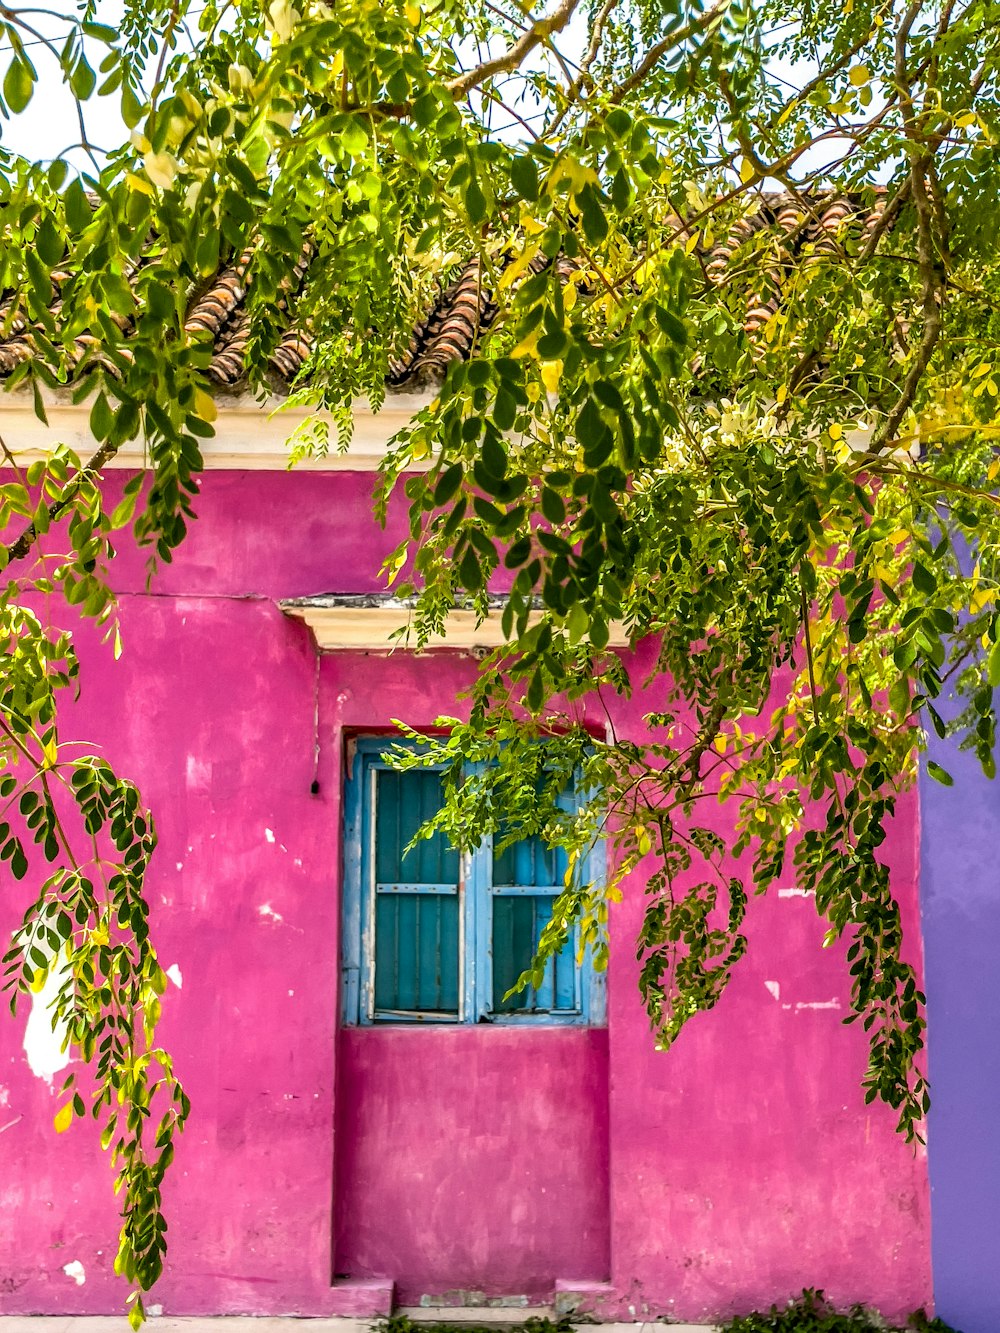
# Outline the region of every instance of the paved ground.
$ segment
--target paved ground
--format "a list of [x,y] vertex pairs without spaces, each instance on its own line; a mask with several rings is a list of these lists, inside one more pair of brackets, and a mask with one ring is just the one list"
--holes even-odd
[[[304,1319],[285,1317],[266,1317],[228,1316],[215,1318],[189,1318],[151,1317],[146,1326],[148,1333],[371,1333],[372,1321],[346,1318]],[[128,1326],[123,1315],[113,1317],[19,1316],[0,1316],[0,1333],[127,1333]],[[582,1333],[713,1333],[707,1325],[669,1324],[648,1322],[574,1326]],[[488,1322],[479,1316],[488,1312],[471,1309],[459,1312],[453,1310],[439,1312],[426,1310],[408,1312],[414,1317],[437,1321],[455,1319],[456,1323]]]

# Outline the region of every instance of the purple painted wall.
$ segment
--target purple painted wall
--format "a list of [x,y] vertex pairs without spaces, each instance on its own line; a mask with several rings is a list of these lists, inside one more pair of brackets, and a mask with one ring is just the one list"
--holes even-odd
[[[183,986],[168,991],[163,1030],[195,1105],[169,1184],[170,1267],[154,1298],[169,1313],[330,1313],[332,1274],[392,1276],[404,1301],[459,1288],[546,1298],[556,1278],[610,1282],[606,1313],[704,1319],[786,1298],[804,1285],[823,1286],[835,1300],[868,1300],[893,1318],[930,1301],[928,1196],[924,1158],[895,1138],[890,1115],[862,1104],[863,1033],[841,1025],[848,987],[839,951],[819,949],[822,932],[810,902],[787,891],[751,905],[752,949],[725,999],[666,1055],[655,1053],[637,993],[632,942],[643,903],[639,877],[614,914],[608,1030],[338,1030],[340,812],[344,728],[382,727],[394,716],[429,725],[475,668],[463,655],[325,655],[318,664],[308,631],[276,610],[277,597],[377,588],[378,553],[396,539],[371,523],[367,475],[207,474],[197,524],[179,558],[146,593],[141,558],[127,557],[118,573],[126,653],[117,665],[88,629],[80,636],[87,667],[74,732],[103,742],[110,760],[137,778],[156,812],[161,837],[149,885],[163,966],[177,965]],[[117,1227],[107,1168],[86,1126],[57,1137],[50,1128],[57,1093],[27,1068],[23,1019],[0,1023],[0,1217],[0,1313],[117,1311],[123,1290],[110,1273]],[[906,802],[890,836],[894,881],[915,926],[916,805]],[[0,929],[14,924],[24,899],[8,885],[0,903]],[[615,718],[620,732],[639,734],[644,703],[638,698]],[[317,734],[319,793],[311,795]]]
[[997,832],[1000,827],[1000,786],[984,778],[974,757],[932,737],[930,752],[955,778],[955,787],[947,788],[923,775],[921,781],[922,838],[921,892],[926,961],[932,1106],[928,1140],[933,1209],[932,1246],[935,1291],[939,1313],[963,1333],[995,1333],[1000,1326],[1000,1139],[997,1129],[997,1108],[1000,1103],[1000,1042],[997,1038],[998,996],[1000,989],[1000,928]]

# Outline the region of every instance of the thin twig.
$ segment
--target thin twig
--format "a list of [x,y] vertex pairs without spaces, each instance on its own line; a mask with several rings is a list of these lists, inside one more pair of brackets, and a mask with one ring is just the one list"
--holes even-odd
[[814,725],[819,726],[817,691],[811,637],[809,622],[809,613],[804,584],[802,580],[800,571],[801,621],[802,621],[804,644],[806,652],[811,701]]
[[599,52],[603,34],[603,30],[608,18],[620,0],[605,0],[594,19],[589,46],[580,64],[578,75],[569,85],[566,91],[564,104],[557,112],[552,122],[543,132],[543,137],[547,137],[555,132],[577,99],[585,84],[592,86],[590,70]]

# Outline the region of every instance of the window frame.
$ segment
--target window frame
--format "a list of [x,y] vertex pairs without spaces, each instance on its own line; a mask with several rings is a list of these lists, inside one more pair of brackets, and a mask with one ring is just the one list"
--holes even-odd
[[[594,970],[590,946],[574,966],[577,1007],[572,1011],[492,1012],[492,925],[494,897],[520,892],[542,896],[547,886],[493,886],[493,834],[486,835],[475,851],[460,853],[458,890],[458,1013],[375,1010],[375,793],[376,773],[392,769],[381,757],[392,745],[416,745],[397,736],[368,734],[348,739],[343,797],[343,886],[341,920],[341,1021],[348,1026],[460,1026],[478,1023],[511,1027],[603,1026],[606,1021],[605,973]],[[583,860],[583,870],[591,882],[604,876],[605,860],[603,843],[597,844]],[[429,766],[432,771],[443,771],[442,766]]]

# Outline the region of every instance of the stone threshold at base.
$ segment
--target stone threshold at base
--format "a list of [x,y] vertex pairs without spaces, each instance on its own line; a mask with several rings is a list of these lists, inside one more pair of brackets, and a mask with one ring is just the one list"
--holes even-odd
[[[379,1320],[351,1317],[234,1316],[198,1317],[151,1316],[144,1327],[149,1333],[369,1333]],[[0,1333],[130,1333],[125,1316],[15,1316],[0,1316]],[[396,1314],[405,1314],[415,1322],[469,1324],[516,1324],[532,1316],[555,1318],[554,1311],[548,1307],[502,1308],[411,1307],[397,1310]],[[714,1333],[716,1326],[656,1321],[571,1324],[574,1333]]]

